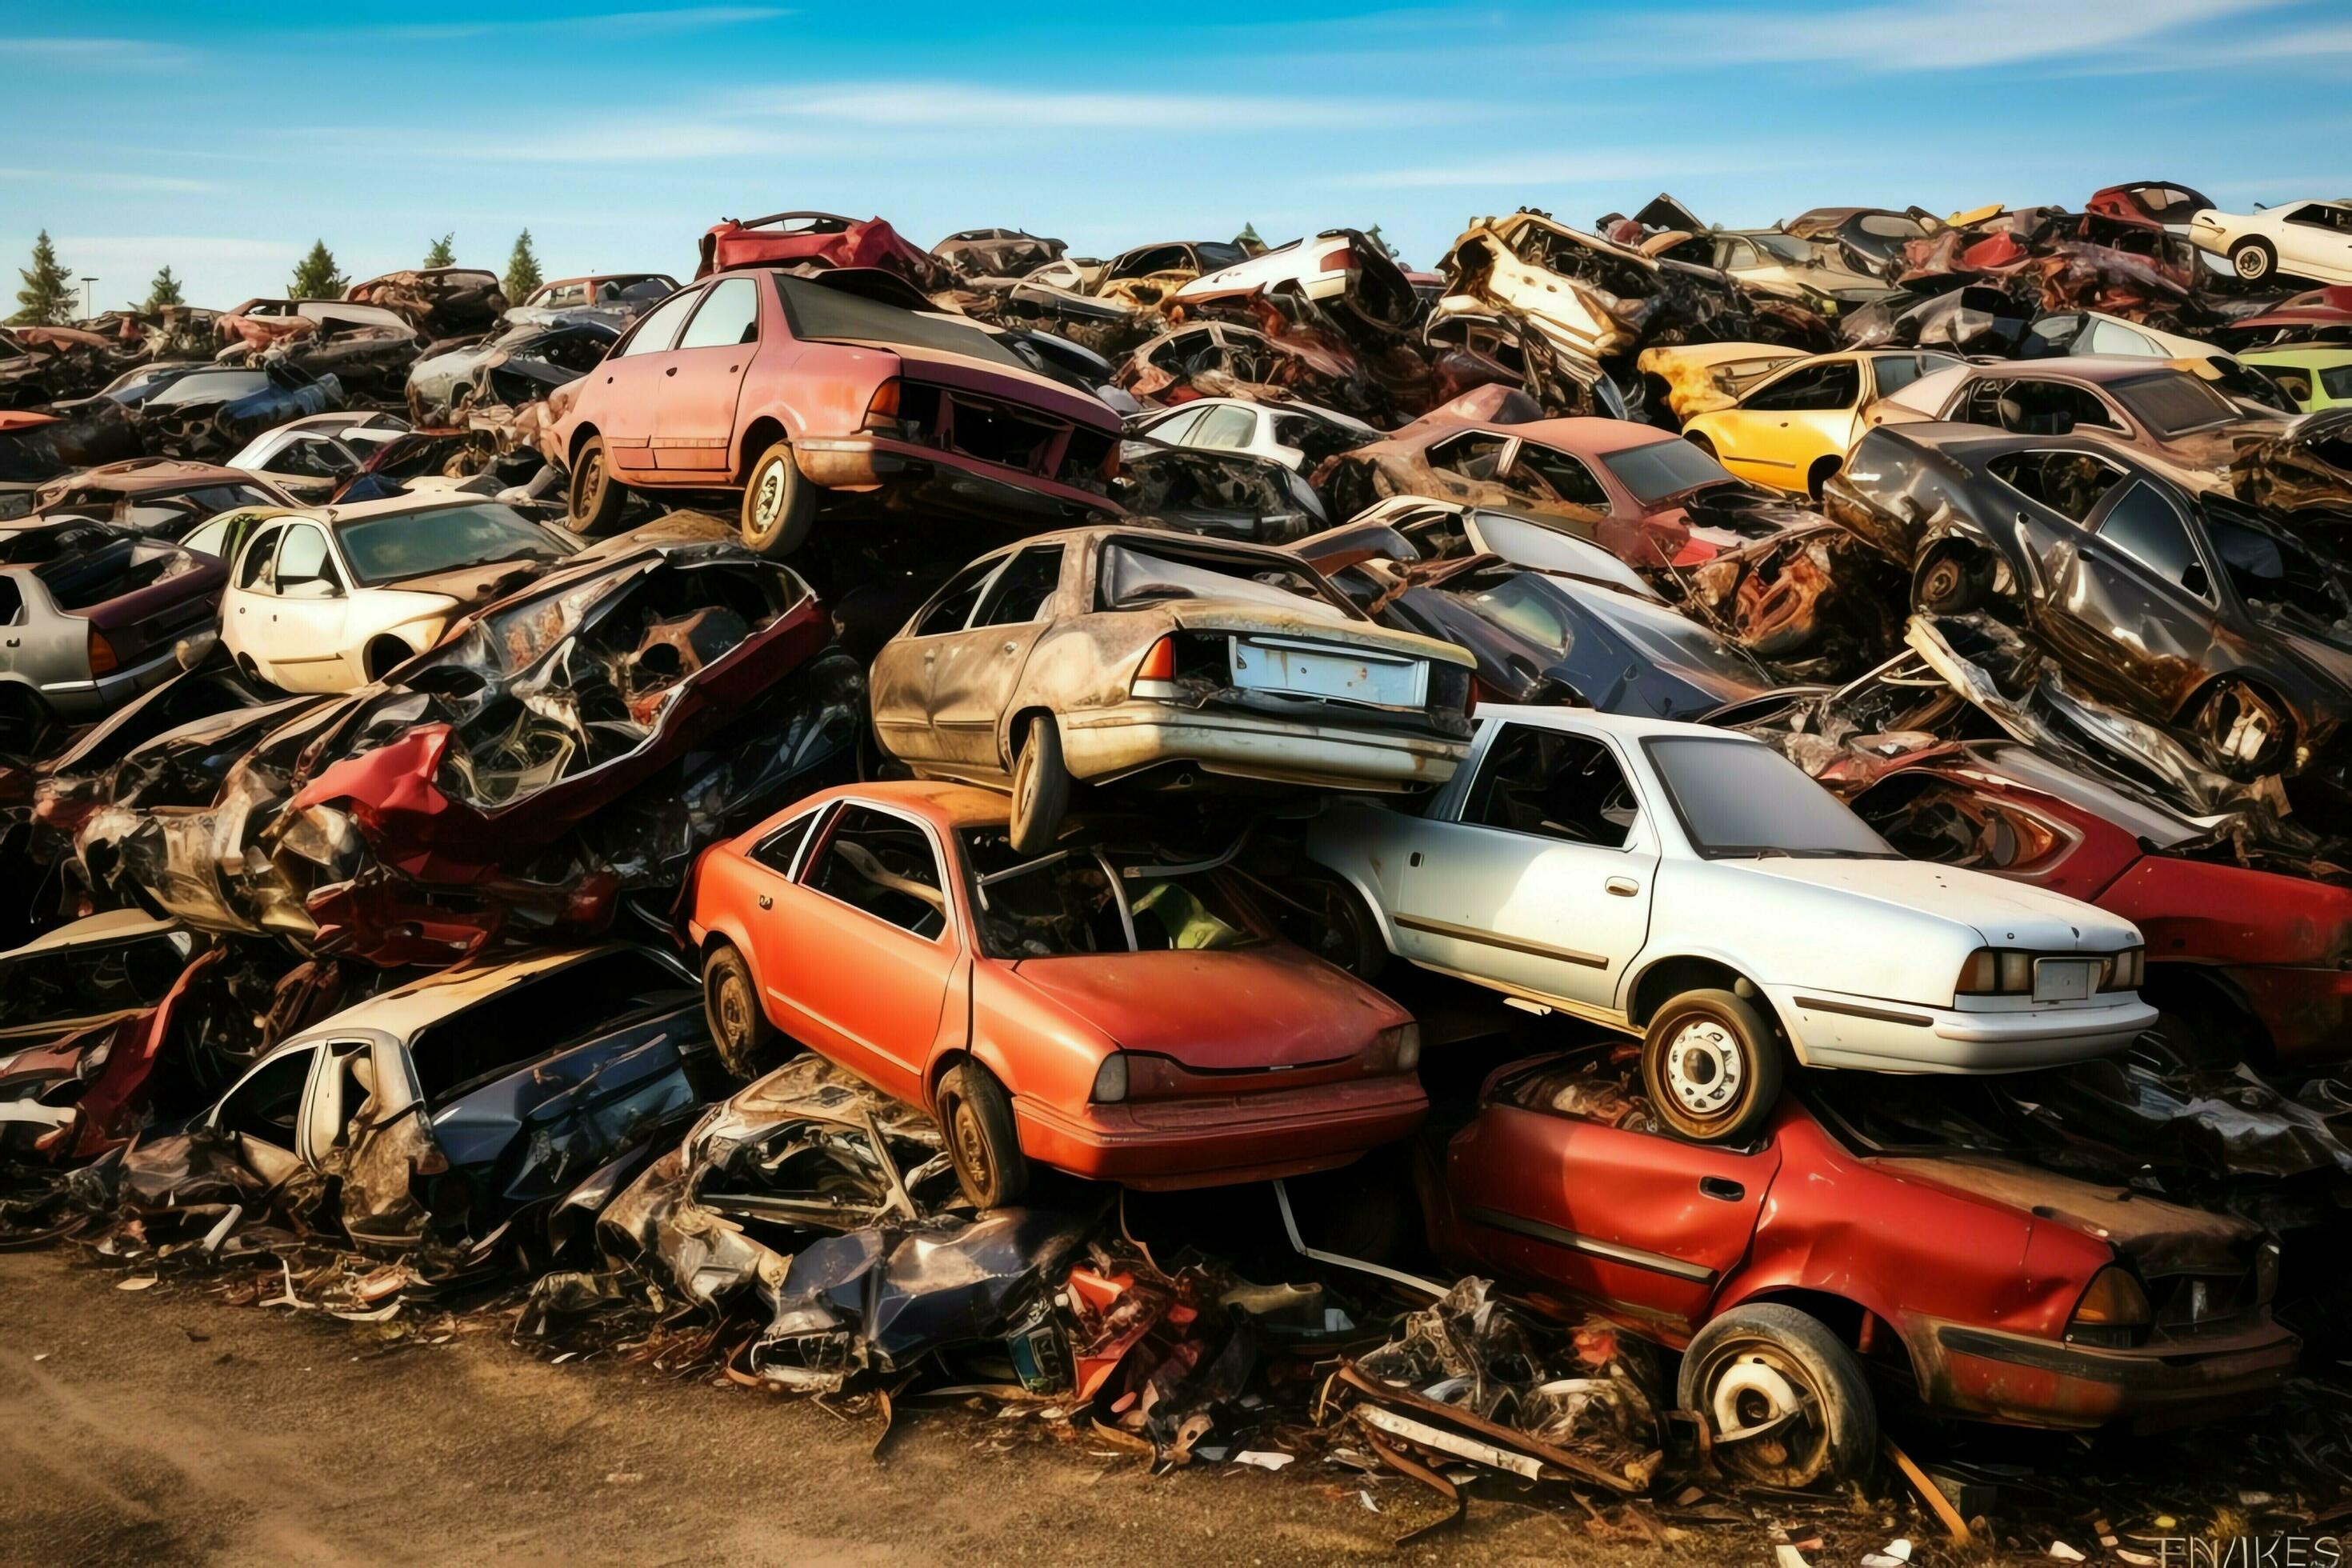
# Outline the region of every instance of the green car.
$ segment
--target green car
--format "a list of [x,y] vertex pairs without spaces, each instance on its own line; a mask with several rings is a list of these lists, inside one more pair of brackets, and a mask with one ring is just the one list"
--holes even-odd
[[2301,344],[2253,350],[2236,356],[2266,375],[2304,412],[2352,405],[2352,345],[2326,344]]

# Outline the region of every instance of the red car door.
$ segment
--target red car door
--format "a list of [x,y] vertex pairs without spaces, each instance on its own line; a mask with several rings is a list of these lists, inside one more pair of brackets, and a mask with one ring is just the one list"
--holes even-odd
[[759,346],[759,279],[750,276],[723,277],[708,288],[666,360],[653,406],[652,448],[656,468],[719,476],[730,469],[729,448],[744,376]]
[[698,290],[674,296],[643,318],[629,337],[592,371],[581,404],[583,413],[602,433],[612,466],[620,470],[643,472],[654,468],[651,444],[658,404],[672,384],[676,363],[672,347],[686,319],[701,297]]
[[787,1032],[899,1098],[920,1103],[923,1071],[941,1032],[950,986],[961,954],[937,846],[923,825],[909,817],[854,802],[842,806],[822,830],[823,839],[803,855],[798,877],[777,892],[760,944],[761,978],[772,1017]]
[[1746,1255],[1761,1205],[1780,1161],[1776,1144],[1769,1140],[1753,1151],[1692,1143],[1560,1111],[1530,1110],[1498,1097],[1447,1147],[1446,1192],[1465,1245],[1501,1274],[1582,1295],[1618,1315],[1686,1335],[1702,1321],[1723,1279]]

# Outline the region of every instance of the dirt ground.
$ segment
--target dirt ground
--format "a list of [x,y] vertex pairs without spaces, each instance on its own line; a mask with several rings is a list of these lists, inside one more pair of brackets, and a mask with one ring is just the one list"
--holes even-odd
[[1154,1478],[1135,1457],[950,1410],[906,1415],[879,1461],[868,1457],[879,1425],[845,1421],[814,1405],[612,1363],[549,1364],[508,1342],[502,1316],[478,1312],[444,1343],[373,1346],[353,1326],[313,1313],[226,1305],[201,1287],[167,1281],[142,1292],[58,1252],[0,1253],[0,1560],[47,1564],[282,1560],[307,1563],[438,1562],[485,1557],[503,1563],[969,1562],[1286,1564],[1368,1561],[1643,1564],[1770,1561],[1763,1527],[1712,1530],[1660,1546],[1593,1538],[1579,1517],[1480,1498],[1462,1527],[1400,1551],[1392,1541],[1438,1510],[1412,1486],[1302,1461],[1282,1475],[1224,1465]]

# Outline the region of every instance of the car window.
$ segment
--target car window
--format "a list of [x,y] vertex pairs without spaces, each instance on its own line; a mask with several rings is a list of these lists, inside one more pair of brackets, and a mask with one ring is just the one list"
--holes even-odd
[[1602,463],[1644,506],[1708,485],[1738,482],[1715,458],[1688,440],[1667,437],[1603,454]]
[[1521,573],[1465,596],[1484,616],[1540,648],[1565,657],[1575,644],[1575,626],[1562,595],[1536,573]]
[[[1194,247],[1201,265],[1208,268],[1222,268],[1236,265],[1248,258],[1247,253],[1239,246],[1224,242],[1201,242]],[[1288,249],[1300,242],[1294,241],[1291,245],[1276,248]]]
[[669,300],[648,313],[615,357],[627,357],[668,351],[685,318],[700,298],[699,292],[687,292]]
[[1003,563],[1002,556],[990,556],[971,563],[951,576],[929,607],[921,616],[912,634],[918,637],[940,636],[962,629],[972,612],[989,576]]
[[755,283],[747,277],[724,279],[706,291],[701,307],[696,310],[677,344],[680,350],[750,343],[757,341],[758,296]]
[[2206,501],[2206,538],[2234,593],[2252,609],[2278,606],[2297,610],[2324,623],[2340,623],[2352,616],[2352,605],[2334,570],[2292,539],[2219,511],[2221,501]]
[[2136,562],[2163,582],[2182,587],[2201,597],[2210,597],[2210,584],[2179,510],[2152,481],[2138,479],[2116,499],[2098,524],[2097,540]]
[[2127,410],[2158,437],[2167,437],[2230,422],[2239,417],[2235,405],[2201,378],[2184,371],[2167,368],[2112,383],[2110,390]]
[[222,558],[227,550],[231,527],[236,519],[229,517],[220,517],[202,525],[181,541],[182,547],[191,552],[216,558]]
[[1025,858],[1014,850],[1002,826],[965,829],[959,837],[971,878],[980,945],[991,957],[1021,960],[1108,952],[1228,950],[1262,939],[1227,873],[1188,871],[1156,863],[1163,856],[1107,847],[1075,847]]
[[2143,356],[2160,354],[2162,351],[2153,340],[2118,322],[2093,318],[2084,340],[2086,352],[2093,354]]
[[237,587],[268,592],[264,580],[264,574],[278,539],[284,531],[283,525],[272,525],[258,534],[247,550],[237,577]]
[[1748,858],[1769,851],[1799,858],[1901,858],[1868,825],[1824,788],[1768,745],[1732,738],[1651,737],[1643,742],[1693,847],[1705,858]]
[[692,981],[644,949],[626,947],[525,975],[421,1028],[409,1041],[410,1061],[427,1105],[439,1105],[489,1079],[516,1071],[555,1047],[582,1043],[624,1026],[634,1015],[692,1005]]
[[291,1151],[295,1145],[295,1129],[304,1089],[317,1053],[316,1047],[292,1050],[259,1067],[236,1086],[220,1101],[213,1124],[220,1132],[250,1136],[273,1147]]
[[1962,362],[1948,356],[1930,354],[1883,354],[1873,357],[1873,367],[1877,395],[1883,396],[1900,391],[1931,371],[1939,370]]
[[1172,445],[1187,445],[1187,436],[1196,427],[1211,410],[1204,408],[1188,408],[1178,412],[1170,417],[1150,426],[1140,433],[1150,439]]
[[2124,472],[2118,466],[2088,454],[2063,451],[2043,452],[2029,451],[2005,454],[1991,460],[1987,467],[1999,479],[2025,496],[2078,523],[2086,523],[2090,515]]
[[1514,468],[1531,471],[1541,478],[1563,502],[1605,509],[1609,503],[1608,493],[1583,462],[1571,455],[1523,441]]
[[1615,848],[1625,845],[1638,813],[1624,771],[1609,746],[1595,739],[1532,725],[1506,723],[1491,743],[1471,791],[1465,822],[1563,841]]
[[790,876],[793,860],[814,825],[825,814],[822,809],[807,812],[768,836],[752,848],[750,857],[753,861],[781,875]]
[[[1507,513],[1484,510],[1473,514],[1478,538],[1486,549],[1514,565],[1535,568],[1599,582],[1641,598],[1655,601],[1659,595],[1638,573],[1601,547],[1553,528]],[[1425,531],[1429,525],[1399,526],[1419,543],[1418,531]],[[1463,536],[1458,522],[1451,531],[1456,540]],[[1450,515],[1441,514],[1444,522],[1454,522]]]
[[[2322,368],[2318,373],[2321,385],[2329,396],[2336,399],[2352,399],[2352,363],[2344,365]],[[2308,382],[2305,395],[2308,396]]]
[[272,471],[326,479],[337,479],[354,471],[356,467],[334,444],[320,438],[305,437],[292,441],[266,465]]
[[281,541],[272,574],[277,591],[281,595],[310,591],[305,585],[320,582],[339,587],[341,583],[330,558],[324,532],[315,525],[304,523],[289,525]]
[[342,552],[357,584],[371,586],[438,573],[506,562],[549,562],[565,558],[576,549],[567,539],[497,502],[480,502],[392,515],[345,523],[338,531]]
[[1230,405],[1220,405],[1209,411],[1187,444],[1203,447],[1238,449],[1248,446],[1255,432],[1256,419],[1252,410]]
[[937,857],[927,834],[912,821],[860,805],[843,806],[802,881],[820,892],[926,939],[939,937],[946,926],[946,898]]
[[539,303],[548,307],[563,308],[583,305],[586,300],[586,285],[582,282],[551,287],[543,292]]
[[1738,406],[1756,411],[1810,411],[1849,408],[1860,398],[1860,369],[1853,361],[1838,361],[1826,363],[1796,367],[1751,393]]
[[13,576],[0,574],[0,625],[14,626],[21,623],[24,616],[24,604],[20,589]]
[[1181,244],[1148,247],[1121,258],[1112,268],[1110,276],[1117,278],[1142,277],[1155,272],[1189,268],[1192,264],[1189,252]]
[[977,626],[1024,624],[1043,618],[1046,605],[1058,586],[1065,547],[1055,544],[1021,550],[993,583],[971,624]]
[[1969,388],[1952,417],[1961,422],[1978,424],[2018,433],[2044,436],[2063,435],[2077,428],[2094,428],[2121,433],[2122,428],[2097,394],[2074,384],[2021,377],[2005,380],[1983,379]]
[[1276,560],[1141,547],[1123,542],[1105,546],[1097,566],[1099,602],[1103,609],[1139,608],[1176,600],[1227,601],[1272,605],[1322,619],[1347,621],[1360,618],[1333,600],[1319,576]]
[[1427,449],[1426,458],[1432,467],[1472,479],[1485,481],[1494,479],[1502,456],[1508,444],[1508,437],[1484,432],[1465,432],[1434,444]]

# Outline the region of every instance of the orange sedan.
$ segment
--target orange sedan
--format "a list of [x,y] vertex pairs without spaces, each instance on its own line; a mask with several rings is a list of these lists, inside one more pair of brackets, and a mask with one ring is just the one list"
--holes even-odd
[[984,1207],[1013,1201],[1029,1184],[1031,1163],[1145,1189],[1226,1184],[1332,1168],[1413,1131],[1427,1110],[1416,1072],[1419,1033],[1410,1015],[1376,991],[1277,936],[1249,903],[1238,878],[1213,865],[1179,865],[1141,834],[1074,824],[1046,855],[1023,858],[1011,847],[1006,797],[966,785],[883,782],[822,792],[706,854],[698,864],[689,931],[702,955],[707,1011],[722,1056],[746,1077],[790,1041],[806,1046],[940,1120],[965,1193]]

